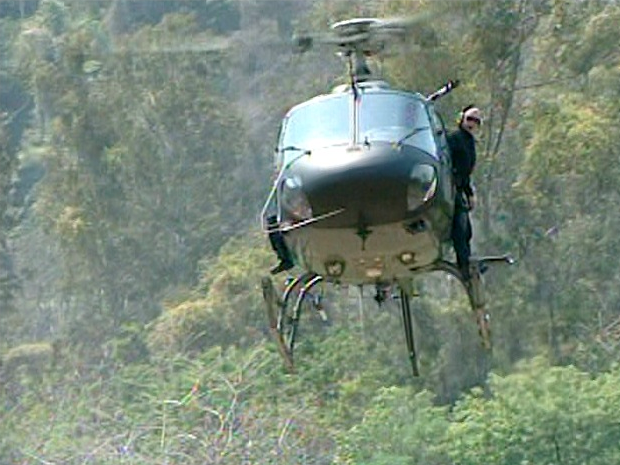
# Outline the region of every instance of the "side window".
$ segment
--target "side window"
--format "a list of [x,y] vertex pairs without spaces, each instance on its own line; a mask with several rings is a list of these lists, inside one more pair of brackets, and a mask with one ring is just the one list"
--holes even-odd
[[441,117],[435,110],[433,105],[429,105],[428,108],[430,117],[433,128],[434,136],[441,150],[442,154],[447,154],[447,146],[446,131],[444,123]]

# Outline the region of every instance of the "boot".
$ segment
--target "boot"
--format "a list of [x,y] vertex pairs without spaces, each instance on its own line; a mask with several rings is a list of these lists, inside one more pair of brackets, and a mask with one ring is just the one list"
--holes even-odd
[[278,264],[273,266],[270,270],[270,273],[273,275],[281,273],[281,272],[289,270],[294,267],[294,263],[292,261],[288,260],[281,260]]
[[[273,229],[269,234],[269,239],[271,246],[279,260],[279,263],[271,268],[270,273],[274,275],[293,268],[294,264],[292,260],[291,255],[285,242],[282,232]],[[267,221],[270,227],[274,227],[277,226],[277,220],[275,216],[270,216]]]

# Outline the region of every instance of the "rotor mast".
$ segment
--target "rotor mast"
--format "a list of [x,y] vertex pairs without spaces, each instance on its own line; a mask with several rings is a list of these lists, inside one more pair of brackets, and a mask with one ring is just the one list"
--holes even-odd
[[367,58],[378,54],[384,50],[387,41],[398,37],[402,38],[407,30],[408,22],[401,20],[382,20],[374,18],[357,18],[338,22],[332,25],[330,32],[315,34],[300,34],[293,37],[294,52],[303,53],[318,45],[327,45],[336,49],[337,55],[345,59],[347,63],[349,83],[352,94],[350,113],[352,118],[350,143],[352,147],[357,147],[359,143],[359,109],[358,105],[361,94],[358,83],[367,81],[372,78],[372,72],[367,62]]

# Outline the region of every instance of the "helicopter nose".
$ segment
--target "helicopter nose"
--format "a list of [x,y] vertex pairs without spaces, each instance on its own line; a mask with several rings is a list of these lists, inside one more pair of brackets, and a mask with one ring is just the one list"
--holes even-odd
[[399,147],[389,143],[374,143],[369,147],[364,147],[329,149],[319,152],[313,152],[304,166],[299,166],[304,173],[304,188],[315,216],[332,212],[340,209],[344,212],[320,222],[317,227],[329,228],[358,227],[361,223],[367,226],[385,224],[402,220],[420,207],[433,196],[437,185],[436,172],[429,159],[429,155],[413,147]]

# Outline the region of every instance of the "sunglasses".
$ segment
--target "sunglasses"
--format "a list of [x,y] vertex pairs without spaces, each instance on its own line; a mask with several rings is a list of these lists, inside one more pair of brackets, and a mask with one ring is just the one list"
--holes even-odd
[[466,116],[466,121],[470,121],[475,123],[479,125],[481,125],[481,119],[473,116],[468,116],[467,118]]

